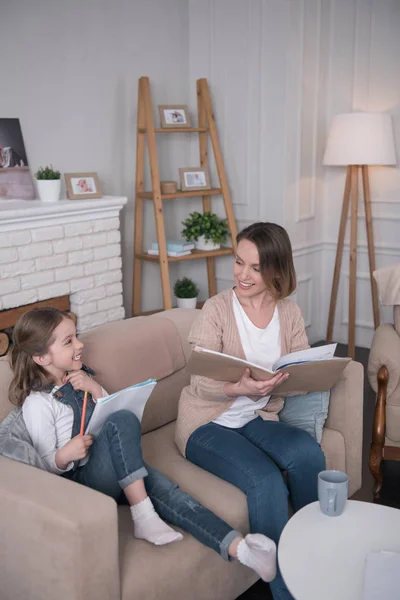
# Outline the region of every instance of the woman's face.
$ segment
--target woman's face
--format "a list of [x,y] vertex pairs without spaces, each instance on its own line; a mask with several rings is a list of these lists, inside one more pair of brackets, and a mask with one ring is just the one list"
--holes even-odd
[[249,298],[265,292],[267,288],[261,274],[260,270],[258,249],[255,244],[247,240],[241,240],[238,245],[234,266],[234,277],[238,295],[244,298]]

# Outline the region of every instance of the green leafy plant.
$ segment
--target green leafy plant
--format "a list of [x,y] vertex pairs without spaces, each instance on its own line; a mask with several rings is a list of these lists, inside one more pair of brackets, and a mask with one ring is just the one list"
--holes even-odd
[[43,167],[39,167],[39,168],[35,174],[36,179],[41,180],[57,180],[61,178],[61,174],[59,170],[54,170],[52,165],[51,165]]
[[181,232],[182,236],[188,241],[197,241],[200,236],[204,235],[205,241],[210,240],[214,243],[224,243],[229,235],[229,231],[226,219],[220,219],[215,213],[209,212],[205,212],[202,214],[198,212],[192,212],[186,220],[181,223],[185,226]]
[[175,283],[174,288],[174,295],[178,298],[195,298],[199,295],[199,290],[196,284],[189,278],[183,277],[182,279],[178,279]]

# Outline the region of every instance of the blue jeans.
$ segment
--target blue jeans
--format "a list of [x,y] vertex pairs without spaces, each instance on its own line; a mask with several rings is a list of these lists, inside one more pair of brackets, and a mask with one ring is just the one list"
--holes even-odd
[[[295,511],[317,499],[317,477],[319,472],[325,469],[325,457],[318,443],[306,432],[298,428],[277,421],[264,421],[260,416],[240,428],[232,429],[213,423],[209,423],[197,429],[189,438],[186,449],[186,456],[193,463],[236,486],[246,494],[251,532],[263,533],[278,543],[282,531],[288,520],[288,495]],[[275,600],[292,599],[278,570],[278,575],[270,585]],[[282,475],[282,470],[286,470],[287,486]]]
[[85,465],[67,473],[66,477],[112,497],[117,501],[121,501],[122,490],[136,480],[144,478],[146,490],[154,505],[158,514],[164,519],[190,533],[199,541],[218,552],[225,560],[229,560],[228,549],[232,541],[240,534],[217,516],[179,488],[165,476],[145,463],[142,457],[140,423],[134,414],[128,411],[122,410],[112,414],[91,446],[89,460]]

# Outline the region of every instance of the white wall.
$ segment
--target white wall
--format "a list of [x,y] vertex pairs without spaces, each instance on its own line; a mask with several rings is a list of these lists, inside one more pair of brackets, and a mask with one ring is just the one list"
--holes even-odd
[[[131,308],[133,227],[133,196],[135,173],[137,92],[138,77],[145,75],[150,77],[155,101],[159,103],[185,103],[188,99],[188,9],[187,0],[55,0],[0,0],[0,117],[20,117],[29,162],[33,171],[41,164],[51,163],[63,172],[98,171],[104,194],[128,196],[129,201],[121,214],[125,305],[129,315]],[[166,173],[170,163],[181,164],[185,151],[173,140],[169,152],[161,156],[161,173]],[[160,287],[158,273],[153,266],[153,287],[147,290],[147,296],[158,299]],[[151,221],[148,217],[145,228],[151,228]]]
[[[345,169],[322,167],[322,161],[327,131],[333,115],[354,110],[387,111],[393,113],[399,149],[400,141],[398,57],[400,53],[400,2],[392,0],[190,0],[189,5],[189,70],[192,81],[201,76],[208,77],[214,97],[215,114],[222,136],[222,144],[239,228],[256,220],[275,220],[287,227],[292,240],[299,283],[296,297],[303,310],[311,341],[323,339],[325,335],[338,228],[344,185]],[[400,170],[393,168],[371,169],[371,189],[375,230],[377,267],[397,261],[400,251],[396,238],[400,216]],[[359,230],[359,267],[357,287],[357,344],[368,346],[373,335],[373,327],[364,218],[360,209]],[[348,245],[346,241],[336,319],[335,340],[347,341],[347,301]],[[220,290],[230,283],[230,259],[220,259],[216,268]]]
[[[208,77],[239,229],[254,220],[271,220],[286,225],[292,239],[299,282],[297,298],[304,312],[311,341],[324,338],[344,179],[344,169],[321,166],[328,124],[334,114],[355,110],[390,111],[394,117],[399,148],[400,138],[398,58],[400,49],[400,2],[394,0],[146,0],[69,0],[2,0],[0,27],[1,46],[7,49],[7,60],[0,61],[0,116],[20,116],[31,167],[51,162],[64,172],[98,170],[105,192],[130,197],[123,218],[125,304],[129,315],[131,294],[134,172],[137,80],[140,75],[150,76],[154,103],[187,103],[194,115],[196,108],[195,80],[200,77]],[[371,171],[371,186],[378,266],[397,261],[400,251],[396,236],[400,218],[399,197],[400,170],[394,168]],[[368,346],[373,331],[370,304],[364,222],[360,216],[357,343]],[[159,145],[162,178],[177,179],[179,166],[196,166],[200,160],[193,141],[168,136]],[[187,212],[200,208],[199,200],[181,199],[165,206],[168,235],[177,236]],[[158,266],[145,263],[144,308],[150,310],[161,305]],[[343,297],[349,260],[345,250],[335,332],[336,339],[346,341],[347,297]],[[171,266],[172,280],[189,271],[199,282],[203,298],[207,294],[205,265],[192,261]],[[231,258],[217,260],[218,288],[222,289],[231,283]],[[150,204],[146,210],[145,243],[155,238]],[[212,208],[221,214],[221,199],[215,199]]]
[[[400,3],[396,0],[354,0],[350,2],[332,2],[330,10],[330,59],[328,67],[327,98],[327,121],[337,112],[349,112],[353,110],[387,112],[393,115],[398,158],[400,158],[400,85],[398,62],[400,51]],[[377,268],[399,261],[400,252],[399,239],[400,204],[400,168],[371,167],[370,172],[371,194]],[[324,241],[323,286],[324,297],[322,323],[326,323],[329,297],[327,289],[331,281],[328,277],[332,272],[335,257],[337,232],[344,186],[344,169],[326,168],[324,180],[325,193],[323,237]],[[369,347],[373,332],[373,322],[364,213],[361,202],[359,207],[356,330],[356,341],[358,345]],[[335,332],[335,339],[347,340],[348,292],[348,235],[342,265],[341,288],[339,292]],[[380,310],[383,320],[391,320],[391,309]]]

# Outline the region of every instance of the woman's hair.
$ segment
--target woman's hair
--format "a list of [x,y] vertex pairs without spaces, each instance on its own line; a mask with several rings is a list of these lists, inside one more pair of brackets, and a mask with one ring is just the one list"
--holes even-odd
[[236,239],[237,243],[243,240],[248,240],[256,245],[259,255],[260,272],[267,287],[277,300],[282,299],[292,294],[296,288],[296,275],[293,260],[291,243],[288,235],[285,229],[278,224],[266,222],[257,222],[245,228],[237,235]]
[[69,315],[55,308],[46,307],[33,309],[23,314],[18,320],[13,330],[13,345],[10,355],[10,362],[13,373],[13,377],[9,391],[9,398],[12,403],[18,405],[22,404],[31,391],[39,391],[45,388],[53,382],[51,376],[39,365],[33,360],[33,356],[41,356],[46,354],[54,339],[54,331],[64,318],[70,318]]

